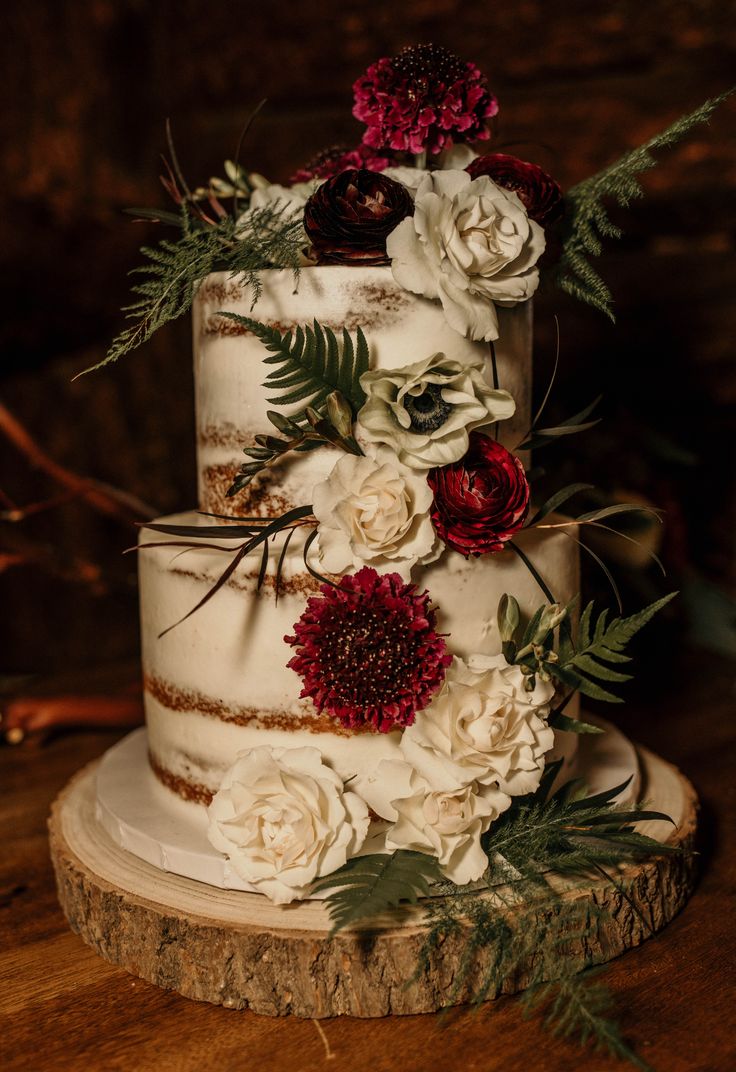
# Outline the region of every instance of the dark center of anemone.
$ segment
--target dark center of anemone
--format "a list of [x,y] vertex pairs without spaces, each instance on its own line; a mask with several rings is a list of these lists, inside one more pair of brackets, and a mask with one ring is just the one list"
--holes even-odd
[[411,630],[408,618],[387,610],[383,613],[378,609],[358,604],[345,608],[328,623],[323,620],[325,630],[320,643],[320,674],[324,687],[330,691],[336,701],[364,709],[394,702],[411,677],[416,648],[416,634]]
[[409,46],[401,50],[397,56],[392,59],[391,64],[394,70],[411,80],[451,84],[467,75],[467,64],[446,48],[432,44]]
[[410,426],[413,431],[421,433],[431,433],[442,426],[451,412],[452,406],[442,398],[442,386],[438,384],[428,384],[420,395],[405,395],[403,401],[404,406],[410,418]]

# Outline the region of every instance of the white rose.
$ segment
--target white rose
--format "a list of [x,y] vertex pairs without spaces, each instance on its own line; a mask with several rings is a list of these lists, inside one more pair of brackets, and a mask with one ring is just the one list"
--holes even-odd
[[413,197],[426,175],[430,173],[425,169],[407,166],[395,166],[384,169],[383,174],[400,183],[405,186]]
[[554,746],[554,732],[546,723],[553,686],[538,679],[533,693],[526,692],[520,667],[508,665],[502,655],[490,656],[471,656],[467,666],[459,657],[454,659],[441,690],[402,735],[401,748],[407,760],[437,789],[449,790],[476,782],[485,785],[496,785],[511,796],[528,794],[538,787],[545,765],[545,756]]
[[387,248],[395,280],[408,291],[441,301],[448,323],[458,332],[474,340],[492,340],[498,338],[498,322],[494,303],[504,306],[513,305],[532,296],[538,285],[538,270],[535,266],[545,247],[545,236],[541,226],[529,218],[516,193],[503,189],[485,175],[474,180],[464,171],[448,170],[428,173],[416,191],[414,215],[403,220],[388,237]]
[[346,455],[337,462],[327,479],[315,486],[312,498],[314,513],[319,523],[318,546],[321,563],[328,572],[338,574],[369,564],[377,569],[385,568],[400,573],[405,580],[409,580],[411,567],[418,562],[424,563],[437,556],[441,548],[429,516],[433,495],[424,476],[400,464],[394,455],[384,448],[373,458]]
[[481,844],[481,837],[493,822],[510,804],[510,797],[494,786],[469,785],[447,792],[438,790],[407,763],[399,760],[383,760],[372,774],[358,783],[359,791],[374,812],[394,824],[387,829],[385,843],[387,850],[408,849],[425,853],[437,857],[444,876],[461,886],[481,877],[489,862]]
[[385,444],[393,450],[403,464],[413,469],[424,470],[458,461],[468,450],[470,430],[513,416],[516,402],[507,391],[491,388],[483,377],[484,364],[482,359],[461,362],[438,353],[401,368],[380,370],[364,373],[360,380],[367,397],[357,417],[356,435],[361,443]]
[[260,746],[241,753],[224,778],[208,809],[209,822],[208,837],[212,845],[227,856],[234,870],[245,880],[276,903],[283,904],[306,895],[313,880],[336,870],[359,850],[367,834],[369,818],[365,803],[354,792],[346,792],[338,775],[323,763],[317,748],[277,749]]

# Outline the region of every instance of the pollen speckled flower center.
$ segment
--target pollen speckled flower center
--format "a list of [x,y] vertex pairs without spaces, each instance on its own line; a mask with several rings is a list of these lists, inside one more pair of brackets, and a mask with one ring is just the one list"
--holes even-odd
[[416,642],[409,620],[391,614],[388,610],[378,611],[364,604],[350,608],[348,615],[327,615],[323,623],[325,630],[319,658],[324,684],[330,689],[337,700],[347,704],[357,704],[363,707],[388,703],[400,687],[407,666],[414,657]]
[[348,728],[369,724],[381,732],[412,724],[416,712],[424,708],[441,685],[451,660],[444,639],[435,632],[435,615],[426,592],[417,594],[415,585],[404,582],[398,573],[380,575],[373,569],[365,566],[357,574],[345,576],[339,587],[321,585],[321,596],[309,598],[306,610],[294,627],[295,635],[283,638],[298,651],[288,664],[304,681],[301,697],[310,697],[319,711],[325,710]]

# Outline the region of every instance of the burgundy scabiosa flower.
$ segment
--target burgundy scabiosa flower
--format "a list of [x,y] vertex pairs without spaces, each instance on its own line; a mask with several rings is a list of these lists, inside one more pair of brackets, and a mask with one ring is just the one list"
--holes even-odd
[[335,145],[322,150],[313,157],[301,168],[292,175],[289,181],[292,184],[331,177],[349,169],[365,168],[375,172],[381,172],[393,162],[389,157],[378,153],[368,146],[362,144],[353,149],[342,145]]
[[529,506],[530,490],[521,461],[498,442],[479,432],[471,432],[469,450],[458,462],[429,471],[427,479],[434,494],[431,518],[436,530],[447,546],[467,557],[502,551],[506,543],[523,525]]
[[339,586],[321,585],[321,595],[308,598],[307,607],[294,628],[295,635],[283,638],[298,652],[287,664],[303,678],[302,697],[310,697],[319,711],[326,711],[348,728],[369,724],[382,732],[413,724],[416,712],[426,707],[441,685],[452,659],[443,638],[435,632],[435,611],[430,607],[428,592],[417,593],[415,585],[404,582],[399,573],[380,574],[366,566],[355,574],[344,576]]
[[473,179],[483,176],[488,176],[499,186],[512,191],[518,195],[531,219],[544,226],[559,218],[563,211],[563,197],[560,185],[537,165],[503,153],[493,153],[478,157],[469,164],[466,169]]
[[385,249],[387,237],[403,219],[413,213],[414,205],[410,194],[406,187],[385,175],[365,169],[349,169],[327,180],[309,197],[304,210],[304,228],[310,240],[315,258],[319,264],[341,264],[384,265],[390,263]]
[[352,115],[368,125],[362,143],[373,148],[435,154],[457,142],[465,142],[489,138],[490,132],[486,121],[498,113],[498,103],[478,68],[473,64],[462,60],[443,47],[428,44],[405,48],[396,57],[378,59],[354,85],[355,102]]

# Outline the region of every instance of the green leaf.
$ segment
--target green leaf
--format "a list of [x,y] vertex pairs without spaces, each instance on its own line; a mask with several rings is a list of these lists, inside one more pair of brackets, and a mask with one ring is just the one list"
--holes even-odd
[[337,391],[344,397],[355,415],[365,402],[365,393],[360,385],[360,378],[369,367],[369,354],[366,339],[361,329],[357,328],[355,345],[347,330],[343,329],[341,345],[332,329],[314,321],[312,326],[297,327],[294,333],[287,331],[282,334],[276,328],[240,314],[225,311],[218,314],[248,328],[264,345],[271,356],[263,358],[265,363],[276,366],[267,376],[264,386],[277,391],[269,398],[272,404],[285,406],[303,403],[305,409],[309,406],[319,411],[325,406],[328,396]]
[[337,871],[317,881],[313,888],[313,893],[333,890],[325,901],[332,921],[331,936],[344,928],[379,916],[388,909],[397,906],[402,902],[416,903],[419,895],[428,895],[430,882],[443,880],[436,857],[410,850],[398,850],[391,855],[375,854],[353,858]]
[[572,718],[563,714],[559,714],[554,721],[554,729],[581,734],[599,734],[605,732],[602,728],[594,724]]
[[238,221],[229,215],[210,226],[195,226],[184,207],[178,221],[183,233],[177,240],[162,239],[157,246],[140,248],[145,262],[130,273],[138,281],[131,289],[137,300],[122,310],[133,323],[117,335],[103,359],[77,376],[102,368],[143,344],[165,324],[180,317],[189,311],[201,283],[208,274],[216,270],[223,270],[242,277],[243,287],[250,287],[255,304],[262,286],[259,271],[268,267],[291,268],[296,274],[299,269],[299,252],[302,240],[301,220],[285,206],[266,206],[250,212]]
[[532,527],[559,508],[564,503],[574,496],[582,491],[588,490],[592,490],[594,486],[586,483],[573,483],[561,489],[550,497],[538,510],[526,524],[525,527]]
[[696,126],[709,120],[715,109],[729,97],[734,90],[709,100],[689,114],[684,116],[637,148],[626,153],[617,161],[570,189],[565,196],[566,213],[563,221],[562,250],[556,280],[561,289],[598,309],[614,321],[611,292],[590,262],[590,258],[599,256],[602,251],[602,240],[607,237],[618,238],[622,231],[611,222],[603,203],[607,198],[626,208],[634,199],[643,196],[643,190],[635,176],[655,166],[656,161],[652,153],[680,140]]

